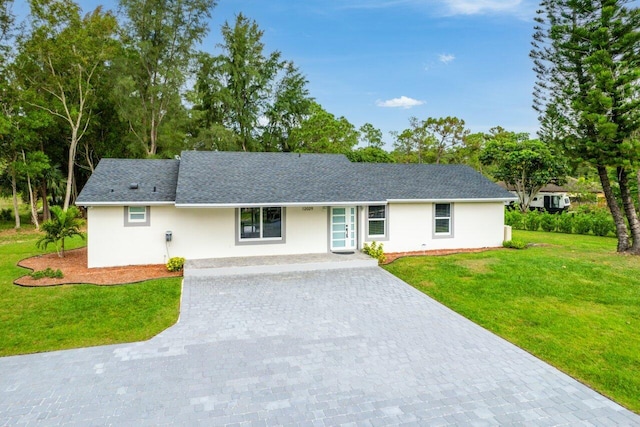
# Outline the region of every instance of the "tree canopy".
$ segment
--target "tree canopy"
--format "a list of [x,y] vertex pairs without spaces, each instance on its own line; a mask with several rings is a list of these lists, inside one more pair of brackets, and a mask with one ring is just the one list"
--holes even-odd
[[[625,6],[631,2],[624,0],[546,0],[541,3],[531,54],[537,78],[534,107],[539,111],[545,143],[560,145],[569,157],[587,162],[597,169],[609,208],[614,218],[618,240],[618,250],[640,253],[640,227],[630,189],[629,176],[632,169],[637,168],[640,146],[637,136],[640,124],[640,9]],[[613,167],[620,193],[616,197],[607,171]],[[633,241],[629,243],[627,222]]]
[[345,154],[349,152],[357,145],[359,136],[358,132],[353,124],[352,124],[344,117],[337,118],[332,114],[323,109],[318,103],[312,103],[308,116],[301,122],[300,126],[292,130],[290,137],[290,141],[289,148],[295,152],[320,153],[336,153]]
[[187,79],[189,66],[194,56],[194,47],[203,40],[208,31],[207,21],[217,3],[215,0],[120,0],[120,7],[125,17],[122,29],[123,56],[117,57],[120,77],[116,86],[116,94],[121,117],[128,122],[130,132],[143,150],[146,156],[155,156],[161,143],[160,129],[167,116],[171,117],[182,108],[181,91]]
[[306,87],[307,81],[291,61],[282,60],[279,50],[267,54],[262,38],[264,34],[256,22],[239,13],[233,25],[226,21],[221,29],[223,42],[218,46],[223,52],[215,57],[206,53],[200,54],[197,78],[197,98],[201,101],[200,108],[204,113],[204,126],[211,142],[208,149],[253,151],[292,151],[289,140],[291,131],[300,124],[309,111],[312,102]]
[[72,187],[74,182],[74,168],[78,144],[85,135],[92,118],[91,111],[96,100],[94,88],[103,70],[103,64],[113,56],[114,36],[117,24],[114,16],[98,8],[82,18],[78,5],[67,0],[31,0],[34,27],[31,33],[19,39],[19,53],[16,59],[15,69],[16,81],[24,99],[28,104],[46,111],[53,117],[60,120],[68,130],[67,162],[68,166],[67,185],[63,209],[67,209],[71,202]]
[[528,134],[518,134],[506,131],[495,135],[495,137],[487,142],[481,154],[480,159],[484,165],[493,165],[492,173],[495,179],[503,181],[507,186],[515,188],[518,198],[520,209],[524,212],[528,211],[531,202],[540,189],[551,182],[560,183],[564,180],[566,173],[566,166],[562,158],[553,153],[546,144],[538,140],[530,140]]

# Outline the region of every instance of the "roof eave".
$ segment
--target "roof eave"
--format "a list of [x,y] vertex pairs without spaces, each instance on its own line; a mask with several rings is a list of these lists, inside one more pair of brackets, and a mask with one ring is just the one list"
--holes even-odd
[[255,207],[271,207],[275,206],[282,207],[294,207],[341,206],[374,205],[387,204],[387,201],[325,201],[321,202],[278,202],[256,203],[176,203],[176,207],[181,208],[232,208]]
[[272,206],[293,207],[318,206],[355,206],[378,205],[385,205],[391,203],[488,203],[501,203],[514,201],[518,199],[514,197],[507,197],[503,198],[464,198],[434,199],[397,199],[361,201],[333,201],[311,202],[278,202],[256,203],[175,203],[176,208],[231,208],[254,207],[268,207]]
[[420,199],[389,199],[388,202],[391,203],[487,203],[510,202],[518,199],[514,197],[505,197],[503,198],[442,198]]
[[96,206],[166,206],[175,205],[175,201],[119,201],[99,202],[91,201],[81,202],[76,201],[76,205],[85,207]]

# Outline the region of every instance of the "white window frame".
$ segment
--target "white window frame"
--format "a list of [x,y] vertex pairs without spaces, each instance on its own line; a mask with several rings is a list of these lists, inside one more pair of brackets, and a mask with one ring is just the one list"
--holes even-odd
[[[265,207],[254,207],[240,208],[236,209],[236,244],[250,244],[273,243],[286,243],[285,234],[285,208],[278,206],[267,206]],[[259,214],[260,222],[259,226],[260,232],[260,237],[242,237],[242,209],[259,209]],[[280,209],[280,237],[263,237],[264,229],[263,217],[265,209],[271,209],[276,208]]]
[[[372,241],[374,240],[379,241],[383,241],[388,239],[388,211],[389,213],[388,205],[371,205],[367,207],[366,211],[367,231],[367,241]],[[383,234],[376,235],[372,235],[370,232],[371,228],[370,225],[372,221],[377,222],[383,222]],[[384,218],[370,218],[369,216],[370,214],[369,209],[373,207],[384,207]]]
[[[449,238],[454,236],[453,230],[454,220],[454,203],[433,203],[433,236],[437,238]],[[438,220],[444,220],[444,219],[448,220],[448,232],[437,232],[436,224]],[[449,216],[437,216],[437,205],[449,205]]]
[[[150,226],[150,206],[124,206],[124,227],[146,226]],[[132,218],[132,215],[139,215],[142,214],[144,218]],[[138,210],[133,213],[132,209]],[[139,210],[142,209],[142,211]]]

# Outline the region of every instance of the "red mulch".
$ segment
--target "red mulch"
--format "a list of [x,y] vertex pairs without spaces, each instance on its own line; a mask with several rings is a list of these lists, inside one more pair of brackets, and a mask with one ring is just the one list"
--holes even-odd
[[87,249],[85,247],[65,252],[65,258],[60,258],[54,253],[23,259],[17,265],[36,271],[44,270],[48,268],[54,270],[61,269],[64,278],[44,278],[36,280],[28,275],[23,276],[13,282],[21,286],[52,286],[66,284],[80,284],[113,285],[138,282],[150,279],[181,276],[183,272],[168,272],[165,265],[142,265],[119,267],[97,268],[87,268]]
[[412,256],[438,256],[454,254],[461,253],[471,253],[482,252],[490,250],[501,249],[500,247],[484,247],[486,248],[466,249],[458,249],[436,250],[429,250],[409,252],[403,252],[385,253],[385,257],[386,259],[384,264],[388,264],[394,261],[399,258],[403,257]]

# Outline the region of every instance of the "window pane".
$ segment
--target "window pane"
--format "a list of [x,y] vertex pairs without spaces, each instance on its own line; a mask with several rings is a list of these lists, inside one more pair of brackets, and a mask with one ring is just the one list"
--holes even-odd
[[129,221],[132,222],[145,222],[146,220],[146,207],[142,206],[137,206],[133,207],[129,207],[128,209],[129,217]]
[[372,236],[384,236],[385,232],[385,225],[384,227],[385,221],[383,220],[370,220],[369,223],[369,235]]
[[383,205],[381,206],[369,206],[368,211],[368,217],[371,219],[384,219],[385,217],[385,206]]
[[450,224],[449,219],[436,219],[435,222],[435,232],[438,233],[449,233],[450,229],[449,224]]
[[277,207],[270,207],[266,208],[263,208],[263,238],[273,238],[282,237],[281,226],[281,208]]
[[436,218],[446,217],[446,218],[450,217],[450,209],[451,205],[449,204],[436,204],[435,213]]
[[241,220],[240,218],[241,226],[241,238],[245,239],[252,238],[260,238],[260,208],[241,208],[240,211]]
[[345,224],[346,222],[346,216],[342,215],[334,215],[333,218],[333,223],[336,224]]
[[333,241],[333,247],[337,248],[346,247],[346,244],[344,240],[336,240],[338,241]]

